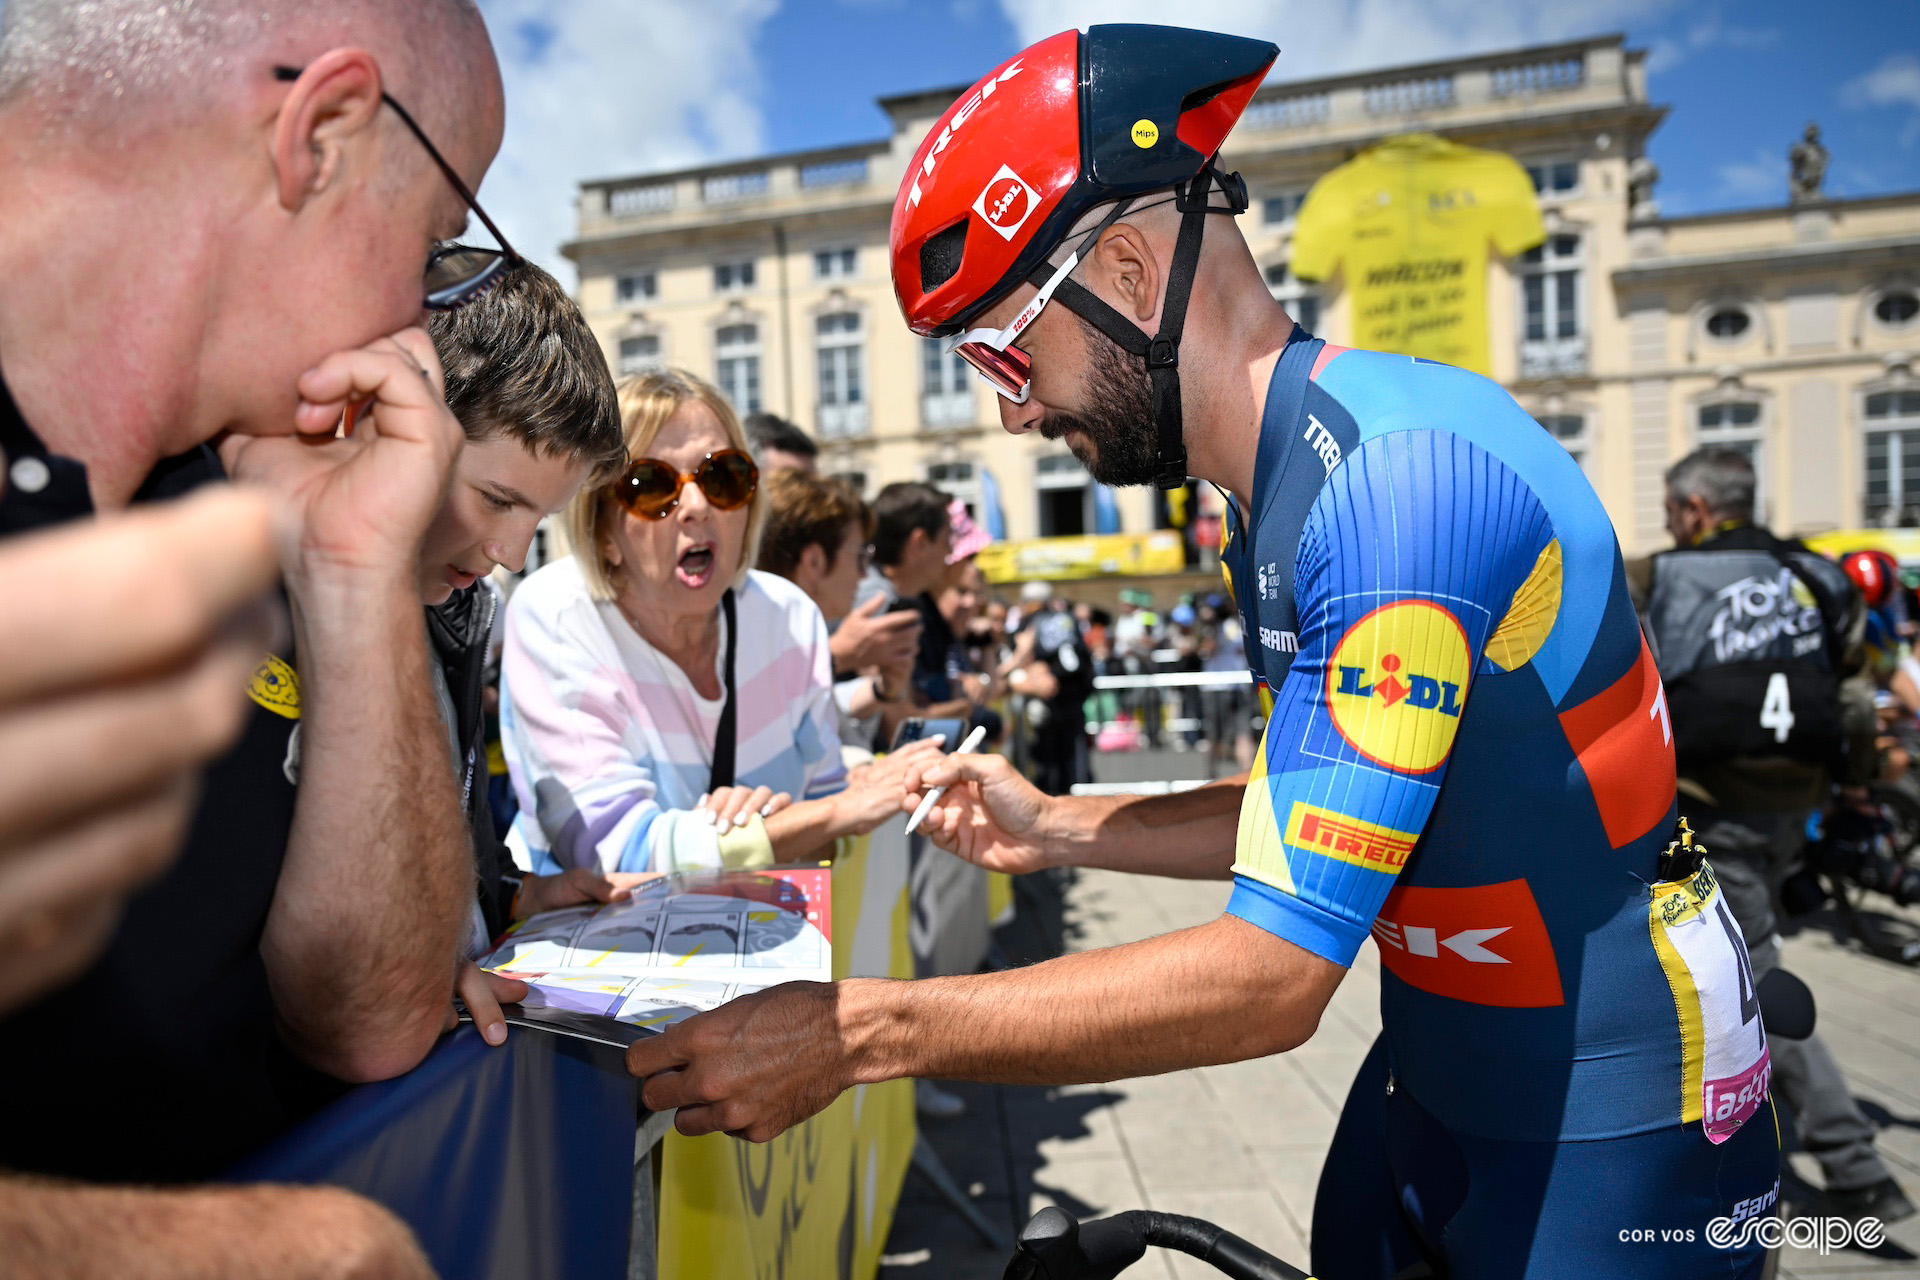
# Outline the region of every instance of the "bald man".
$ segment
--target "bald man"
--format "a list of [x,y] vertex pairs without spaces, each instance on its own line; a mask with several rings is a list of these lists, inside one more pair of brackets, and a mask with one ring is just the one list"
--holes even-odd
[[[462,432],[443,404],[432,346],[418,325],[434,244],[464,234],[470,191],[490,164],[502,129],[501,83],[484,27],[470,0],[202,0],[161,6],[142,0],[6,0],[0,58],[0,448],[7,456],[0,536],[182,493],[232,472],[270,488],[284,523],[278,547],[293,635],[255,670],[241,743],[211,770],[179,861],[131,903],[99,961],[74,983],[0,1022],[0,1089],[13,1101],[0,1132],[0,1167],[102,1180],[178,1182],[211,1175],[294,1122],[335,1081],[398,1075],[424,1056],[442,1027],[474,870],[430,683],[413,579],[415,550],[449,480]],[[18,1274],[426,1274],[403,1228],[367,1204],[333,1192],[260,1191],[144,1193],[19,1182],[0,1191],[0,1244]],[[362,406],[353,436],[331,438],[348,403]]]

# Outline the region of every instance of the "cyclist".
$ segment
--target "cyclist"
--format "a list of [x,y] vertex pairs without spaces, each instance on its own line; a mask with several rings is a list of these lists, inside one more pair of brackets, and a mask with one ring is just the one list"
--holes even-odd
[[861,1083],[914,1074],[1035,1083],[1113,1079],[1270,1054],[1304,1043],[1370,931],[1381,949],[1384,1033],[1354,1085],[1322,1177],[1313,1261],[1321,1277],[1390,1276],[1424,1257],[1459,1276],[1757,1275],[1759,1247],[1722,1249],[1707,1239],[1708,1222],[1770,1210],[1779,1168],[1766,1050],[1743,942],[1697,853],[1662,856],[1674,832],[1674,760],[1660,681],[1640,638],[1611,524],[1574,461],[1493,382],[1438,364],[1326,345],[1298,328],[1273,300],[1231,216],[1247,208],[1244,184],[1215,168],[1216,153],[1278,52],[1266,43],[1170,27],[1099,26],[1038,42],[957,100],[913,156],[891,223],[896,292],[915,332],[944,336],[1000,390],[1003,425],[1065,441],[1101,482],[1174,486],[1199,475],[1231,494],[1234,532],[1225,557],[1272,717],[1249,778],[1157,799],[1045,798],[994,757],[957,757],[924,772],[926,784],[957,783],[927,823],[936,840],[982,863],[1014,872],[1060,862],[1237,882],[1221,919],[1159,938],[984,976],[782,987],[692,1019],[629,1050],[650,1108],[678,1106],[680,1129],[766,1139]]

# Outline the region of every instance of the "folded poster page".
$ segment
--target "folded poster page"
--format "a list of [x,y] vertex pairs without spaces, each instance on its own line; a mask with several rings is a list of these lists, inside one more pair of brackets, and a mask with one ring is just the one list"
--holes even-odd
[[547,912],[518,923],[478,964],[487,970],[527,982],[533,990],[525,1002],[505,1010],[509,1022],[622,1046],[741,995],[790,980],[832,981],[830,867],[809,867],[662,875],[636,885],[628,902]]

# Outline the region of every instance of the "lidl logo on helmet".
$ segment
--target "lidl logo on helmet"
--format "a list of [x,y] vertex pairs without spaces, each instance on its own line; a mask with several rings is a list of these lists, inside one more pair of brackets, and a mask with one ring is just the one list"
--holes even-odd
[[1443,764],[1458,728],[1469,682],[1470,656],[1465,633],[1451,611],[1429,600],[1405,600],[1374,609],[1349,628],[1336,647],[1327,671],[1327,704],[1334,726],[1344,740],[1364,758],[1400,772],[1425,773]]
[[1010,241],[1040,202],[1029,185],[1003,163],[995,176],[980,193],[973,206],[973,211],[1005,239]]

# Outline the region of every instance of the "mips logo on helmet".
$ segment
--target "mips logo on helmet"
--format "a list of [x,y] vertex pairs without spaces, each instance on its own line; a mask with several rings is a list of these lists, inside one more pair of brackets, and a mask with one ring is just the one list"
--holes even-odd
[[1003,164],[975,201],[973,211],[1005,239],[1010,241],[1040,202],[1038,197],[1024,180]]

